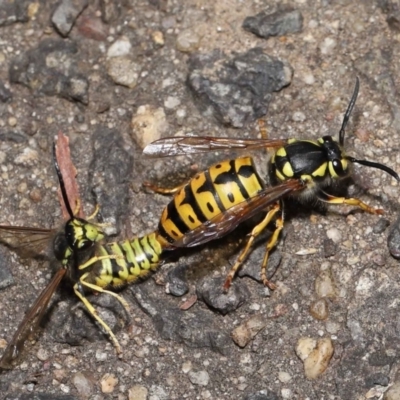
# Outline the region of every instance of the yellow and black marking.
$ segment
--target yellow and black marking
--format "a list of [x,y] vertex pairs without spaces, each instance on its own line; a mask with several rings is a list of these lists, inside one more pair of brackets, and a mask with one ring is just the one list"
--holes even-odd
[[246,201],[255,196],[263,189],[264,185],[257,172],[250,157],[244,157],[215,164],[206,171],[198,174],[182,187],[163,211],[158,227],[158,234],[171,244],[182,238],[182,237],[238,204]]

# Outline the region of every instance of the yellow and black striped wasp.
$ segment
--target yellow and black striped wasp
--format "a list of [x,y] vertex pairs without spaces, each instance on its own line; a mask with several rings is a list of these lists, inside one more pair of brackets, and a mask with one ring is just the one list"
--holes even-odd
[[[351,165],[356,163],[369,167],[381,169],[400,182],[400,177],[394,170],[380,163],[357,159],[346,155],[344,148],[345,130],[359,93],[359,81],[357,77],[352,97],[345,113],[337,142],[332,136],[324,136],[317,140],[285,139],[238,139],[210,137],[169,137],[158,140],[146,146],[143,152],[147,157],[167,157],[233,149],[272,149],[273,153],[268,166],[269,175],[267,186],[259,177],[250,156],[219,162],[193,178],[187,183],[172,189],[162,189],[148,183],[144,184],[157,192],[165,194],[176,193],[174,199],[165,209],[162,215],[158,229],[173,247],[179,248],[196,246],[221,237],[230,232],[241,222],[255,215],[252,208],[246,209],[246,202],[250,203],[259,197],[266,187],[281,186],[281,196],[274,202],[267,202],[256,211],[263,211],[267,214],[262,221],[253,228],[246,245],[228,275],[224,285],[225,290],[228,289],[236,272],[248,254],[255,239],[267,226],[274,222],[276,228],[267,243],[261,270],[261,276],[263,283],[271,288],[276,286],[267,280],[266,271],[269,253],[276,244],[284,223],[283,199],[294,197],[304,202],[316,200],[331,204],[345,204],[358,207],[367,212],[374,214],[383,214],[382,210],[373,208],[356,198],[337,197],[326,192],[339,181],[351,174]],[[239,220],[229,211],[237,204],[242,204],[242,212]]]

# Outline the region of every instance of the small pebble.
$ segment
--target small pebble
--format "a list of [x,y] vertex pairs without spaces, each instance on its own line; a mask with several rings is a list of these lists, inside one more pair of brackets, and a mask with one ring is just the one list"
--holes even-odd
[[335,48],[336,48],[337,42],[336,40],[330,37],[326,37],[319,47],[320,47],[321,54],[325,55],[329,55],[333,53]]
[[254,338],[260,330],[264,328],[266,324],[265,317],[259,314],[250,318],[242,324],[237,327],[232,331],[231,335],[232,339],[238,346],[242,348],[246,346],[250,341],[250,340]]
[[135,385],[129,389],[128,392],[128,400],[147,400],[148,398],[148,392],[147,388],[141,385]]
[[36,355],[38,359],[42,361],[46,361],[48,360],[50,356],[48,351],[42,348],[39,348]]
[[197,385],[204,386],[208,385],[209,381],[209,374],[205,371],[197,371],[199,372],[190,371],[188,374],[190,382],[193,384]]
[[177,38],[176,45],[177,49],[182,52],[192,52],[196,50],[199,46],[200,44],[200,38],[194,31],[187,29],[189,30],[184,30],[179,33]]
[[29,194],[30,197],[33,202],[38,203],[42,200],[42,196],[41,192],[38,188],[33,188]]
[[289,382],[292,378],[290,374],[289,373],[284,371],[280,371],[278,374],[278,378],[280,382],[285,383]]
[[292,120],[295,122],[304,122],[306,120],[306,116],[303,112],[299,111],[297,111],[292,114]]
[[138,63],[134,61],[130,58],[126,56],[121,56],[119,57],[113,57],[108,60],[107,65],[107,73],[115,83],[133,89],[138,84],[141,67]]
[[315,283],[315,290],[319,298],[320,297],[329,297],[331,298],[336,296],[336,290],[331,271],[327,270],[320,273],[318,277],[316,278]]
[[15,164],[25,166],[32,166],[36,164],[39,158],[38,152],[35,150],[28,147],[24,149],[22,153],[17,156],[14,160]]
[[340,243],[342,239],[342,235],[339,229],[335,228],[331,228],[326,231],[326,233],[327,237],[333,241],[336,244]]
[[141,105],[138,109],[136,114],[131,119],[132,134],[136,142],[143,148],[148,144],[160,138],[168,129],[168,125],[163,108],[156,108],[150,105]]
[[283,388],[281,391],[281,394],[283,399],[287,399],[290,400],[294,398],[293,395],[293,394],[292,390],[287,388]]
[[72,378],[72,382],[75,387],[81,398],[89,398],[93,391],[93,385],[90,379],[87,378],[84,373],[80,372],[78,372],[74,374]]
[[316,340],[308,337],[304,337],[300,339],[299,340],[296,349],[296,353],[299,358],[303,361],[307,358],[316,346],[317,342]]
[[313,74],[309,73],[303,76],[303,81],[308,85],[313,85],[315,82],[315,78]]
[[[315,340],[308,338],[301,338],[298,342],[296,349],[296,353],[301,360],[303,361],[304,365],[304,369],[307,379],[315,379],[319,377],[327,368],[332,357],[334,349],[331,339],[327,338],[321,339],[316,342]],[[315,348],[310,351],[307,357],[306,355],[311,348],[310,345],[314,343],[316,344]]]
[[132,50],[132,46],[129,39],[127,37],[123,36],[118,39],[108,48],[107,52],[107,56],[108,58],[125,56],[130,54],[131,50]]
[[106,373],[101,379],[101,383],[100,381],[101,387],[102,394],[103,393],[113,393],[117,384],[118,384],[118,380],[114,374]]
[[182,371],[183,373],[187,373],[192,370],[192,365],[191,361],[187,361],[182,364]]
[[27,192],[27,186],[26,182],[21,182],[17,187],[17,191],[22,194]]
[[17,119],[14,117],[9,117],[8,122],[9,126],[14,127],[17,125]]
[[328,304],[326,300],[324,299],[320,299],[313,302],[310,307],[310,313],[312,317],[318,320],[324,320],[328,318],[329,313]]
[[153,31],[151,37],[152,35],[153,42],[159,46],[163,46],[165,44],[164,37],[163,33],[160,31]]

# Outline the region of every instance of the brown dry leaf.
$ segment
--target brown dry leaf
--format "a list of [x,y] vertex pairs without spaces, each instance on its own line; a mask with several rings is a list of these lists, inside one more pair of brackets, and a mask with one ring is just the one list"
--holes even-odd
[[[65,188],[70,204],[70,206],[75,215],[81,218],[85,218],[82,210],[78,185],[76,179],[77,172],[75,167],[72,162],[70,155],[69,138],[60,131],[57,136],[56,145],[56,157],[64,182]],[[64,219],[67,220],[71,218],[68,212],[61,194],[60,188],[58,191],[59,202],[60,202]],[[76,209],[78,204],[80,209],[76,210]]]

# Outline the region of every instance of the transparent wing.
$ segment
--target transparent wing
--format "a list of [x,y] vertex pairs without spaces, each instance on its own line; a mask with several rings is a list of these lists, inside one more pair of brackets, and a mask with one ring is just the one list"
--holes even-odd
[[240,149],[275,148],[281,147],[287,143],[287,140],[281,139],[244,139],[222,138],[206,136],[202,137],[169,137],[157,140],[146,146],[143,151],[143,154],[148,157],[166,157],[182,155],[202,153],[212,151],[218,151],[236,149]]
[[54,230],[49,229],[32,227],[12,226],[0,225],[0,242],[10,247],[23,257],[31,257],[46,254],[51,239],[54,235]]
[[47,308],[47,306],[52,296],[66,272],[66,269],[59,269],[57,272],[29,310],[20,324],[11,341],[7,346],[0,360],[0,368],[5,369],[11,369],[21,353],[25,343],[28,338],[37,328]]
[[276,186],[266,188],[258,193],[258,195],[234,206],[198,227],[187,233],[180,239],[171,244],[171,248],[188,247],[192,247],[200,245],[219,238],[234,230],[239,224],[255,215],[286,196],[297,191],[304,189],[304,183],[299,180],[289,180]]

